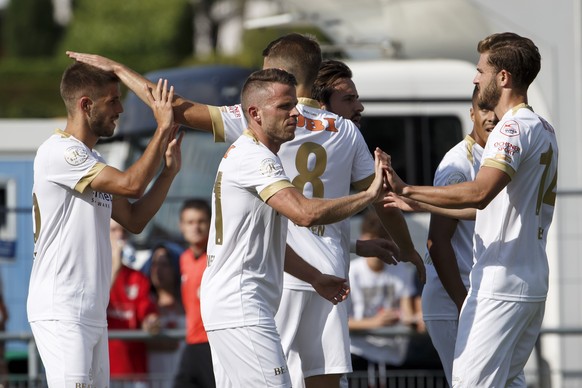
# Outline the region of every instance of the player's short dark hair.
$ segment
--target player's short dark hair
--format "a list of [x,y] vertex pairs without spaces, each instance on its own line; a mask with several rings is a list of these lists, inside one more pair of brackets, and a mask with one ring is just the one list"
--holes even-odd
[[536,77],[541,68],[541,56],[536,45],[529,39],[510,32],[491,34],[479,42],[477,48],[479,53],[489,53],[488,63],[494,67],[496,71],[507,70],[511,75],[516,88],[527,89]]
[[346,64],[338,60],[327,59],[322,62],[312,89],[312,98],[323,104],[328,105],[332,94],[333,94],[335,84],[342,79],[352,79],[352,71]]
[[96,99],[102,95],[106,87],[113,83],[119,83],[120,79],[113,72],[105,71],[93,66],[79,62],[73,62],[64,72],[61,80],[60,89],[61,96],[69,112],[73,111],[76,100],[82,96],[86,96],[92,99]]
[[184,201],[181,208],[180,213],[180,218],[184,211],[191,209],[198,210],[206,213],[209,219],[211,218],[211,208],[209,204],[206,200],[199,198],[191,198]]
[[260,92],[265,90],[271,83],[278,83],[295,87],[297,83],[296,79],[293,74],[281,69],[271,68],[253,72],[246,80],[241,91],[241,102],[243,110],[245,113],[253,98],[252,94],[258,91]]
[[263,57],[280,62],[282,66],[289,72],[295,76],[299,83],[307,85],[312,85],[316,78],[322,60],[321,49],[315,37],[307,34],[289,33],[269,43],[262,53]]

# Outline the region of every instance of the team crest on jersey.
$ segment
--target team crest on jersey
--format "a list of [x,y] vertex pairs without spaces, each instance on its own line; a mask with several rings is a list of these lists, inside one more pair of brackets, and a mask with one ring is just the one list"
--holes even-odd
[[451,174],[447,177],[446,185],[451,185],[461,183],[467,181],[466,177],[462,173],[457,171]]
[[275,176],[280,175],[283,171],[283,169],[280,163],[277,163],[274,159],[268,158],[266,159],[265,159],[260,163],[259,170],[262,175],[269,176]]
[[77,166],[82,164],[87,160],[89,156],[87,151],[84,147],[76,145],[71,147],[67,148],[64,155],[66,162],[73,166]]
[[500,131],[503,135],[510,137],[517,136],[520,134],[519,126],[517,122],[513,120],[510,120],[502,124]]

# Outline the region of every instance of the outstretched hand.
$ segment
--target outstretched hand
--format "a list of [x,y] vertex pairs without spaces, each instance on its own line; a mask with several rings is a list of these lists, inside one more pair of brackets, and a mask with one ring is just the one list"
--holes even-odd
[[393,192],[389,192],[384,198],[384,207],[390,207],[397,208],[405,212],[412,212],[425,211],[418,202],[408,198],[398,195]]
[[392,167],[391,163],[391,159],[388,154],[388,162],[385,168],[384,168],[386,180],[389,186],[389,190],[399,195],[403,192],[404,189],[407,185],[396,173]]
[[72,51],[66,51],[66,53],[70,58],[74,59],[79,62],[94,66],[101,69],[105,71],[115,72],[115,67],[118,63],[108,58],[93,54],[80,53]]
[[376,148],[374,152],[375,172],[375,177],[373,181],[368,190],[375,198],[374,202],[380,201],[386,194],[386,188],[384,176],[385,176],[385,169],[388,168],[388,163],[386,162],[388,155],[379,148]]
[[329,301],[335,305],[345,300],[350,292],[350,288],[345,279],[340,278],[332,275],[325,274],[321,274],[317,279],[312,285],[317,293],[325,299]]

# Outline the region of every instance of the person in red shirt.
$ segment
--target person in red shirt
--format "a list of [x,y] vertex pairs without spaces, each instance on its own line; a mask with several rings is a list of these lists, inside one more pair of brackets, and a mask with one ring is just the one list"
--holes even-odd
[[[113,272],[109,304],[107,310],[107,321],[109,330],[138,330],[142,329],[153,334],[159,332],[159,321],[156,305],[150,297],[150,282],[144,274],[123,264],[121,259],[123,246],[127,244],[126,231],[112,219],[110,229],[110,235],[112,246]],[[115,339],[109,339],[110,374],[113,379],[124,380],[143,380],[147,378],[147,344],[142,341],[138,341]]]
[[180,266],[182,278],[182,298],[186,315],[186,346],[183,351],[178,373],[174,382],[174,388],[215,388],[215,383],[212,364],[211,352],[206,332],[203,325],[200,310],[200,287],[203,273],[207,265],[206,249],[208,240],[211,216],[211,208],[206,201],[199,199],[191,199],[184,202],[180,214],[180,230],[189,248],[180,256]]

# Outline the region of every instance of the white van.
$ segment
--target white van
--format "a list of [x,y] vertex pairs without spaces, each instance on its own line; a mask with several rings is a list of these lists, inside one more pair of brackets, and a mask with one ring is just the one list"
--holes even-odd
[[[472,130],[472,124],[469,113],[473,88],[472,81],[476,72],[475,67],[467,62],[456,60],[372,60],[368,61],[347,61],[348,66],[352,69],[353,79],[365,109],[362,118],[361,132],[372,150],[376,145],[391,155],[395,170],[407,183],[419,185],[432,185],[434,173],[444,154]],[[405,214],[416,249],[423,256],[425,249],[429,218],[428,213]],[[359,233],[357,223],[353,223],[352,235]]]

